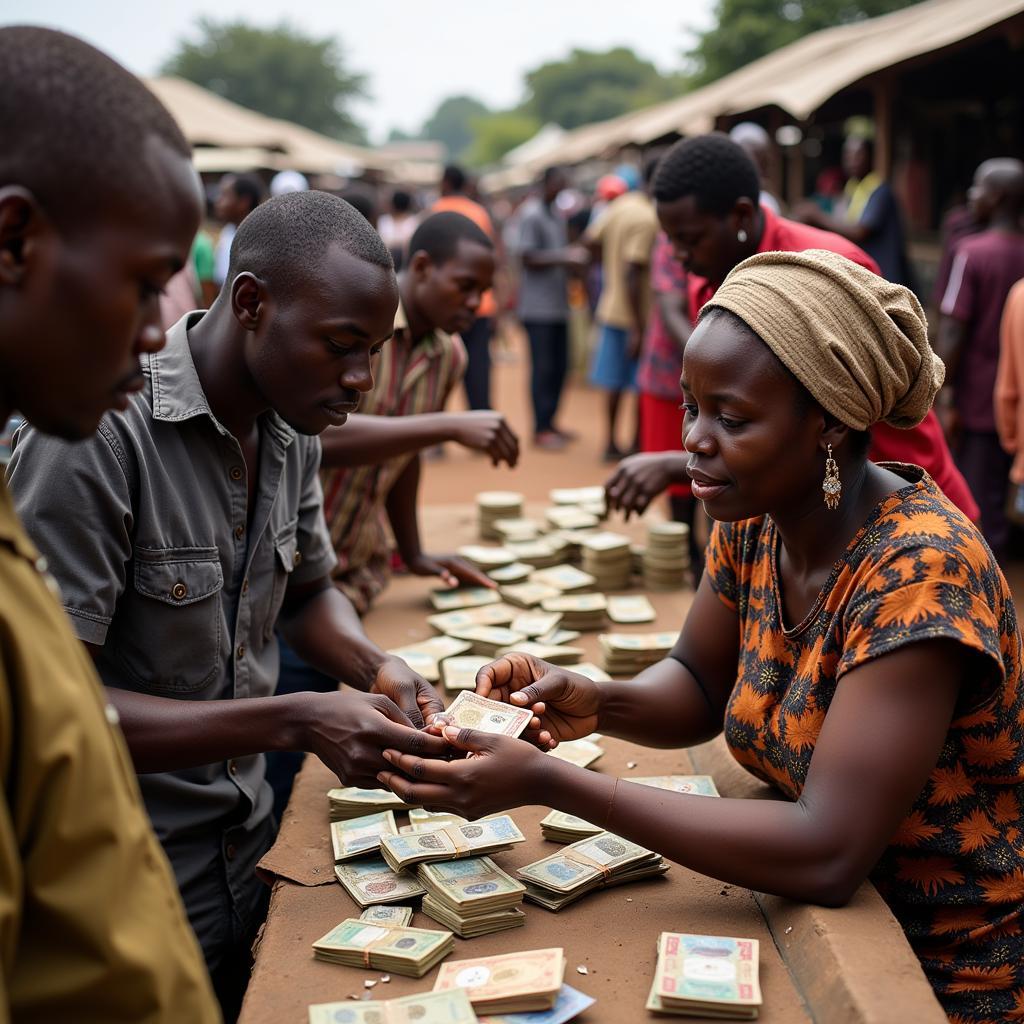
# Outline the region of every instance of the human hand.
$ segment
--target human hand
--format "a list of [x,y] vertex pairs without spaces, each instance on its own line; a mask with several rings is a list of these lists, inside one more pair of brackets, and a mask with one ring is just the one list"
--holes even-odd
[[790,214],[791,218],[809,225],[817,226],[821,226],[823,210],[812,200],[805,199],[797,203],[791,210]]
[[679,452],[646,452],[628,456],[619,462],[613,474],[605,484],[606,502],[610,510],[618,509],[624,512],[627,520],[632,513],[643,515],[651,501],[673,483],[688,479],[682,471],[683,458]]
[[519,439],[511,428],[502,414],[491,410],[475,410],[454,414],[453,440],[468,448],[487,453],[495,467],[504,462],[512,469],[517,464],[519,456]]
[[371,688],[371,694],[381,694],[401,710],[403,721],[419,729],[436,714],[444,710],[444,705],[434,688],[397,655],[388,655],[380,665]]
[[452,811],[472,820],[502,810],[535,802],[537,792],[544,788],[544,771],[551,766],[540,751],[519,739],[449,726],[438,740],[460,750],[474,753],[474,757],[449,761],[433,760],[398,749],[385,750],[382,756],[391,766],[380,773],[376,780],[404,800],[431,809]]
[[447,587],[453,588],[461,584],[496,589],[496,583],[465,559],[455,555],[443,555],[433,556],[422,553],[406,562],[406,568],[415,575],[438,575]]
[[565,253],[565,259],[564,264],[567,269],[575,271],[583,271],[587,269],[591,262],[591,258],[589,250],[583,245],[576,244],[567,246]]
[[532,710],[534,717],[523,736],[544,750],[554,747],[557,743],[584,737],[597,730],[603,695],[600,685],[586,677],[529,655],[513,653],[505,656],[482,668],[476,676],[476,693],[481,696]]
[[443,757],[451,751],[443,739],[412,728],[409,719],[390,698],[382,694],[367,694],[341,690],[324,694],[312,693],[302,695],[304,705],[301,749],[315,754],[347,785],[374,788],[378,785],[377,774],[388,765],[381,755],[385,748],[426,757]]

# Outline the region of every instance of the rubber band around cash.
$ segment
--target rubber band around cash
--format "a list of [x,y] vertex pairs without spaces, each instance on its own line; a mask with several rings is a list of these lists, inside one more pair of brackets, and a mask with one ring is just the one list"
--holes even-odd
[[595,869],[604,876],[609,876],[612,868],[581,853],[577,850],[568,850],[563,851],[562,856],[570,860],[574,860],[588,867]]
[[394,926],[386,922],[380,922],[374,921],[371,926],[368,922],[364,922],[370,927],[383,929],[388,933],[372,940],[364,946],[362,948],[364,968],[370,968],[370,952],[377,946],[390,940],[392,932],[397,931],[405,930],[405,926]]

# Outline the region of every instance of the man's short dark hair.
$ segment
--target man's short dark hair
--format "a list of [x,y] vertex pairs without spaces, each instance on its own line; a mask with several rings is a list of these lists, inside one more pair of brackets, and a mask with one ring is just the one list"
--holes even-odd
[[228,274],[228,281],[247,271],[279,288],[296,288],[307,278],[310,266],[334,243],[360,260],[394,271],[391,255],[375,230],[354,207],[342,199],[323,191],[311,190],[282,195],[265,201],[241,222],[232,242]]
[[231,177],[230,186],[239,198],[248,201],[250,214],[262,202],[266,194],[263,182],[253,174],[238,174]]
[[466,186],[466,176],[463,170],[459,167],[452,164],[445,167],[442,174],[442,184],[446,185],[454,191],[461,192]]
[[397,212],[408,212],[412,206],[412,197],[410,193],[404,190],[397,189],[392,193],[391,202],[392,208]]
[[191,147],[167,110],[140,80],[99,50],[68,34],[39,27],[17,26],[0,28],[0,186],[16,184],[29,189],[52,218],[66,223],[105,211],[108,199],[118,195],[139,206],[153,193],[152,171],[140,157],[147,139],[157,137],[173,151],[187,158]]
[[716,132],[682,140],[673,145],[661,159],[654,177],[653,194],[658,201],[670,202],[692,195],[701,211],[723,217],[731,211],[739,198],[747,198],[757,204],[760,191],[760,180],[756,166],[743,149],[724,134]]
[[432,215],[424,219],[413,234],[409,246],[410,256],[420,251],[425,252],[434,264],[440,265],[455,257],[459,242],[464,240],[493,250],[493,243],[483,230],[468,217],[452,211],[444,211]]

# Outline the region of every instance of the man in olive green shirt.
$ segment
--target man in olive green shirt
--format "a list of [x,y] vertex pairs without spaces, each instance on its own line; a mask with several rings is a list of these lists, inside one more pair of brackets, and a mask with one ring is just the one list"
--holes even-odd
[[[221,1016],[165,857],[149,827],[117,720],[83,648],[72,634],[45,565],[20,524],[0,483],[0,926],[0,1020],[22,1022],[214,1024]],[[89,46],[60,33],[34,28],[0,28],[0,280],[0,423],[16,408],[37,428],[72,440],[90,435],[107,408],[124,407],[141,382],[138,357],[163,346],[157,297],[164,284],[185,262],[201,211],[187,144],[167,112],[136,78]]]

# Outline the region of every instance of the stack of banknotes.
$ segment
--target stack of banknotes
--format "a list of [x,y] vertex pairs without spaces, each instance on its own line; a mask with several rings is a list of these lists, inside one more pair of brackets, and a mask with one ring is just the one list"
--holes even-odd
[[527,654],[555,665],[568,665],[578,663],[581,657],[585,657],[585,651],[581,648],[552,643],[527,640],[519,643],[498,649],[496,653],[498,657],[508,654],[517,653]]
[[459,988],[443,992],[430,992],[384,1001],[350,1001],[313,1005],[309,1007],[309,1024],[427,1024],[477,1024],[478,1018],[465,992]]
[[555,1005],[562,986],[565,968],[565,957],[563,948],[549,948],[455,961],[442,964],[433,991],[445,991],[457,988],[465,989],[476,1013],[516,1013],[549,1010]]
[[527,580],[528,576],[538,566],[524,562],[517,561],[507,565],[487,571],[486,575],[499,585],[519,583]]
[[599,522],[599,516],[594,512],[588,511],[577,505],[562,505],[549,508],[545,513],[545,518],[550,527],[561,530],[572,530],[591,529],[597,527]]
[[598,640],[602,653],[602,667],[614,676],[621,678],[633,675],[666,657],[678,639],[678,632],[657,632],[640,634],[612,633],[598,635]]
[[477,672],[493,659],[479,655],[460,655],[446,659],[442,664],[440,668],[445,690],[449,692],[457,692],[463,690],[475,690]]
[[448,826],[466,824],[469,820],[452,812],[434,812],[419,808],[412,808],[409,812],[409,824],[398,827],[398,834],[405,835],[417,833],[437,831]]
[[535,569],[555,566],[564,561],[568,551],[568,546],[562,538],[552,534],[537,539],[533,541],[516,542],[508,541],[504,547],[513,554],[517,561],[531,565]]
[[495,658],[500,649],[517,645],[526,641],[528,637],[507,627],[478,625],[466,627],[450,629],[448,635],[470,643],[470,652],[475,655]]
[[549,491],[549,500],[555,505],[575,505],[593,510],[595,514],[603,515],[606,513],[596,511],[605,505],[605,496],[604,487],[600,484],[574,488],[556,488]]
[[364,909],[359,916],[359,920],[386,924],[393,926],[406,926],[411,923],[413,915],[413,908],[408,906],[374,904]]
[[587,739],[578,739],[561,742],[555,749],[550,751],[548,755],[583,768],[588,767],[605,754],[603,748],[597,743]]
[[391,649],[387,653],[398,656],[429,682],[437,682],[440,678],[440,666],[446,659],[469,651],[471,646],[468,641],[461,641],[449,636],[436,636],[417,643]]
[[330,831],[335,863],[338,863],[378,851],[381,835],[397,835],[398,831],[393,811],[388,810],[356,818],[331,822]]
[[424,889],[412,873],[394,871],[380,856],[335,865],[335,874],[340,883],[359,906],[365,908],[377,904],[408,902],[424,894]]
[[[508,626],[517,614],[516,609],[500,601],[498,603],[470,608],[457,609],[436,614],[427,617],[427,622],[437,633],[446,634],[451,637],[452,631],[477,626]],[[453,653],[463,653],[465,649]]]
[[489,1014],[478,1017],[479,1024],[565,1024],[577,1017],[596,1002],[594,998],[564,983],[558,994],[555,1004],[551,1009],[524,1014],[503,1014],[495,1015]]
[[356,787],[338,787],[328,791],[330,818],[332,822],[362,817],[370,814],[388,810],[396,811],[407,810],[409,806],[393,793],[385,789],[363,789]]
[[482,856],[511,849],[514,845],[525,841],[525,837],[507,814],[460,825],[454,825],[432,832],[380,837],[380,849],[387,866],[396,874],[417,864]]
[[583,571],[595,577],[598,587],[602,590],[623,590],[630,586],[632,574],[632,558],[630,541],[628,537],[608,531],[601,531],[582,538],[580,543]]
[[427,973],[454,948],[454,936],[449,930],[431,930],[351,918],[344,921],[313,943],[314,957],[319,960],[353,967],[376,970],[419,978]]
[[542,525],[535,520],[527,518],[508,518],[494,521],[493,530],[501,541],[523,542],[535,540],[539,537],[543,529]]
[[500,598],[496,589],[492,588],[475,586],[462,586],[453,589],[443,588],[432,590],[429,596],[432,607],[438,612],[443,612],[483,606],[500,603]]
[[425,914],[463,938],[470,938],[522,926],[525,922],[525,916],[520,908],[525,892],[525,886],[502,870],[489,857],[476,857],[467,859],[419,864],[416,875],[426,891],[422,907]]
[[608,602],[608,617],[617,624],[635,624],[653,622],[656,617],[656,612],[646,595],[621,595],[609,597]]
[[604,594],[597,593],[587,594],[565,594],[541,600],[541,609],[550,612],[558,612],[562,614],[562,628],[585,631],[596,631],[605,625],[607,610],[607,600]]
[[659,1013],[727,1019],[755,1019],[762,1001],[758,978],[759,946],[758,940],[665,932],[659,938],[656,971],[646,1008]]
[[660,855],[609,832],[603,832],[573,843],[557,853],[525,866],[516,872],[526,886],[526,899],[552,911],[558,911],[594,890],[665,873],[670,867]]
[[497,540],[501,536],[494,528],[494,524],[500,520],[523,517],[524,508],[524,495],[518,492],[498,491],[479,492],[476,499],[479,538],[486,540]]
[[500,587],[501,597],[509,604],[524,609],[534,608],[547,598],[560,596],[562,592],[549,584],[527,580],[523,582],[511,583]]
[[642,560],[644,585],[649,591],[664,591],[678,589],[683,586],[686,571],[689,567],[689,525],[677,522],[663,522],[649,526],[647,542]]
[[570,564],[566,563],[537,570],[530,575],[529,581],[553,588],[562,594],[579,594],[592,592],[597,582],[594,576]]

